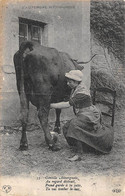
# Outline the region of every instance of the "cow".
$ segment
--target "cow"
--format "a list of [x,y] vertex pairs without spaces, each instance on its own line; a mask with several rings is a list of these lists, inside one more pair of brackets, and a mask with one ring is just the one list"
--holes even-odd
[[[34,42],[30,41],[26,41],[21,44],[19,49],[14,55],[14,63],[16,75],[17,89],[20,97],[21,113],[22,135],[20,143],[20,150],[28,150],[28,143],[26,133],[28,119],[29,107],[29,102],[36,106],[38,113],[38,117],[40,121],[41,126],[44,132],[45,140],[49,148],[53,151],[59,150],[58,146],[56,145],[48,127],[48,118],[50,107],[50,103],[54,102],[54,103],[66,100],[69,96],[71,91],[67,85],[65,75],[65,73],[71,71],[69,70],[78,69],[82,70],[83,66],[79,65],[77,61],[72,60],[67,53],[60,52],[53,48],[46,47]],[[59,119],[61,110],[57,108],[56,113],[57,118],[56,119],[54,131],[59,132],[60,128],[60,123]]]

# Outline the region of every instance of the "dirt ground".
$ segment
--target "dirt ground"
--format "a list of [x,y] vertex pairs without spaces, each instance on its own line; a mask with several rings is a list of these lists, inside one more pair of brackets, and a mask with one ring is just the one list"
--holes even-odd
[[[84,153],[81,161],[73,162],[69,162],[68,158],[72,156],[74,152],[70,148],[64,139],[63,134],[59,135],[59,141],[61,145],[62,149],[57,152],[53,152],[49,150],[45,142],[43,133],[39,127],[35,127],[32,125],[27,133],[28,140],[29,146],[29,151],[19,151],[19,146],[21,135],[21,131],[16,127],[10,128],[12,127],[1,127],[0,133],[1,143],[1,151],[0,155],[1,161],[1,172],[3,176],[29,176],[33,173],[40,175],[44,175],[48,174],[55,175],[74,175],[78,174],[87,175],[91,174],[100,175],[107,175],[111,174],[115,176],[118,176],[125,173],[125,114],[125,110],[123,109],[116,112],[114,130],[115,134],[114,143],[111,153],[106,155],[90,153]],[[50,129],[54,126],[51,122]]]

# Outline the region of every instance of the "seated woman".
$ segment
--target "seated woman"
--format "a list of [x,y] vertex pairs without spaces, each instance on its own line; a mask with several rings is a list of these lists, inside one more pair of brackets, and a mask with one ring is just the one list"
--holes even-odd
[[81,71],[79,70],[71,70],[70,72],[65,74],[65,76],[67,79],[67,84],[72,90],[70,98],[68,102],[53,103],[49,106],[56,109],[58,108],[62,109],[63,108],[69,108],[67,107],[73,106],[74,112],[76,114],[74,118],[70,120],[64,125],[63,130],[64,135],[69,145],[73,146],[76,145],[77,149],[77,154],[72,158],[68,160],[73,161],[74,161],[82,159],[80,157],[81,153],[83,153],[84,147],[88,147],[88,149],[94,149],[100,152],[105,153],[109,153],[112,147],[114,135],[112,127],[103,127],[101,124],[101,112],[93,105],[92,105],[90,93],[89,92],[86,88],[82,81],[83,75]]

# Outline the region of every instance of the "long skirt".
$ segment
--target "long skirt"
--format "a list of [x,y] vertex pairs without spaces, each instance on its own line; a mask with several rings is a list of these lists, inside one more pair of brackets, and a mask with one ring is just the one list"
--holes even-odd
[[100,111],[93,105],[92,106],[85,108],[81,111],[77,113],[75,117],[66,123],[63,128],[63,133],[69,145],[72,145],[73,142],[77,140],[83,142],[83,144],[84,144],[93,148],[98,151],[105,153],[109,153],[111,151],[113,143],[114,137],[114,133],[113,128],[112,126],[104,125],[103,125],[100,123],[101,115]]

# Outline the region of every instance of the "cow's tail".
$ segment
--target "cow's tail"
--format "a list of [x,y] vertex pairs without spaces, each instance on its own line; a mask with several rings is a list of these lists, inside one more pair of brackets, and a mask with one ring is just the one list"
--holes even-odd
[[25,63],[24,61],[26,54],[33,50],[34,46],[34,43],[29,41],[25,42],[23,42],[20,47],[19,50],[19,54],[20,70],[20,79],[21,77],[20,84],[20,98],[22,103],[24,104],[24,102],[26,99],[25,89],[24,84],[24,73]]
[[29,104],[25,90],[25,74],[24,76],[25,63],[24,58],[25,60],[26,51],[31,52],[29,51],[33,50],[33,46],[35,45],[31,42],[27,41],[28,42],[23,42],[20,47],[19,50],[19,56],[20,72],[20,96],[19,94],[20,98],[21,109],[22,119],[22,123],[23,121],[25,125],[26,124],[29,106]]
[[20,63],[21,68],[20,66],[21,71],[21,75],[20,86],[20,95],[23,95],[25,93],[24,84],[24,66],[23,57],[23,53],[21,54],[20,52],[20,61],[19,59]]

